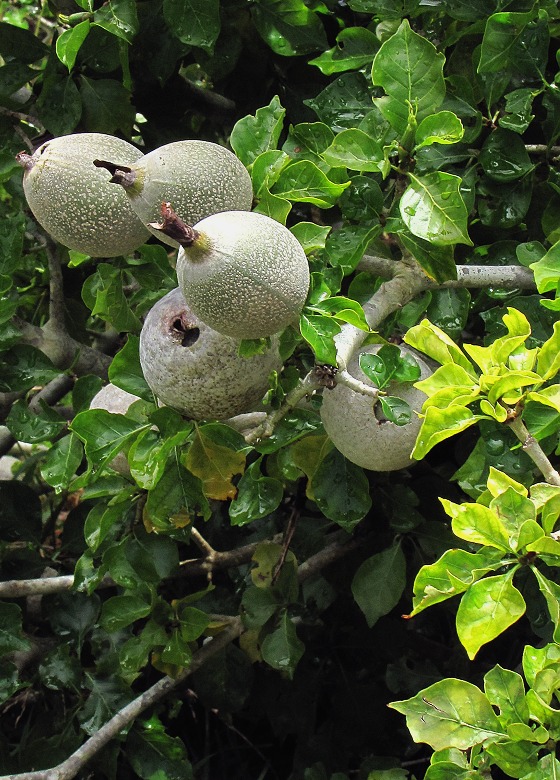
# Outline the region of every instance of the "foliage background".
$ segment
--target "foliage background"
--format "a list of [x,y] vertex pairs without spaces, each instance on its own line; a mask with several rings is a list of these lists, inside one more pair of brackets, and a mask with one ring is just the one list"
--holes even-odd
[[[364,303],[369,324],[387,338],[400,338],[426,317],[453,340],[489,346],[506,333],[502,319],[508,306],[523,313],[532,327],[527,345],[534,349],[551,339],[558,311],[560,186],[557,168],[560,119],[557,3],[551,1],[283,0],[95,0],[3,4],[0,26],[0,247],[1,451],[15,454],[17,478],[0,482],[1,592],[0,770],[4,776],[43,770],[63,762],[128,702],[188,665],[205,635],[232,639],[176,686],[64,776],[111,778],[277,778],[398,780],[425,775],[432,750],[413,740],[401,715],[386,706],[448,677],[477,684],[496,663],[509,670],[519,667],[525,645],[552,642],[556,623],[549,602],[523,569],[515,577],[527,605],[525,616],[470,659],[455,632],[456,601],[446,601],[408,621],[416,573],[451,548],[478,549],[454,536],[439,497],[459,503],[482,497],[492,466],[527,487],[544,480],[510,428],[492,415],[452,430],[413,468],[388,474],[363,471],[331,449],[314,408],[289,412],[269,439],[251,447],[237,431],[211,420],[195,426],[170,410],[156,410],[137,365],[137,339],[143,315],[176,281],[168,252],[154,240],[129,257],[95,261],[52,245],[27,210],[15,154],[53,136],[88,131],[119,135],[147,151],[176,139],[205,138],[231,145],[253,175],[256,208],[292,226],[308,252],[314,281],[301,337],[293,330],[285,335],[286,370],[268,395],[272,415],[315,362],[336,363],[332,334],[346,322],[364,326],[364,312],[337,297]],[[482,760],[471,744],[445,777],[551,776],[535,751],[516,762]],[[119,424],[85,410],[107,376],[143,399]],[[552,463],[557,462],[560,410],[533,403],[523,417]],[[469,287],[457,266],[506,266],[506,277]],[[123,446],[129,452],[133,480],[103,469]],[[414,275],[404,276],[400,261],[414,256]],[[528,267],[545,259],[538,285]],[[542,570],[556,582],[553,564]],[[12,580],[33,581],[17,590]],[[418,215],[429,200],[427,221]],[[416,204],[400,209],[403,196]]]

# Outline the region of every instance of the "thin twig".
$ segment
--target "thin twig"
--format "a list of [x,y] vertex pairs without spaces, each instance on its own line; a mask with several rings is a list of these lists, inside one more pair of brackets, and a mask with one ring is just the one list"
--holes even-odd
[[106,744],[119,735],[122,730],[128,726],[143,712],[152,706],[169,693],[182,685],[188,677],[200,668],[210,659],[243,633],[242,621],[238,618],[214,638],[205,643],[194,655],[188,668],[184,670],[175,678],[166,676],[119,711],[65,761],[53,768],[0,777],[0,780],[71,780]]
[[554,467],[536,439],[532,436],[520,417],[516,417],[509,422],[509,426],[522,444],[523,449],[532,460],[543,475],[547,483],[560,487],[560,474]]

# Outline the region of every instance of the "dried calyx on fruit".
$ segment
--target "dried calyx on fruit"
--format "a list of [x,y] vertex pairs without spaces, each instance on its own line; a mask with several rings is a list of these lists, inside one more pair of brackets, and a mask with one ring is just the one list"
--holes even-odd
[[147,314],[140,336],[140,361],[146,382],[160,402],[194,419],[223,419],[252,410],[268,389],[270,372],[281,370],[282,364],[278,349],[278,338],[273,336],[271,346],[264,353],[245,358],[238,354],[239,342],[215,331],[197,317],[187,305],[180,289],[176,288],[159,300]]
[[[422,422],[418,415],[427,396],[411,384],[390,383],[385,389],[388,394],[406,401],[414,412],[410,422],[401,426],[387,420],[379,419],[376,413],[376,404],[369,395],[363,395],[343,384],[338,384],[332,389],[323,391],[323,400],[321,408],[321,417],[325,430],[335,446],[348,460],[372,471],[395,471],[414,464],[411,455]],[[348,372],[372,388],[376,385],[360,370],[359,357],[362,353],[377,354],[381,345],[368,345],[359,350],[348,363]],[[432,373],[432,369],[423,357],[405,345],[401,345],[401,355],[412,354],[420,367],[420,378],[424,379]]]
[[179,285],[189,306],[198,317],[219,332],[237,339],[258,339],[277,333],[298,320],[307,296],[310,278],[308,262],[304,250],[294,235],[283,225],[263,214],[237,211],[222,212],[205,218],[193,227],[184,223],[168,202],[161,207],[162,221],[150,226],[175,239],[181,245],[177,261],[177,270]]
[[133,164],[143,156],[139,150],[122,139],[99,133],[82,133],[64,136],[47,141],[31,155],[21,152],[15,157],[24,168],[23,186],[28,204],[37,221],[55,240],[73,250],[95,257],[110,257],[129,253],[144,243],[150,235],[146,227],[136,215],[123,192],[109,184],[106,173],[93,166],[92,161],[101,155],[118,157],[128,164]]
[[[161,202],[171,201],[180,218],[192,224],[214,213],[231,210],[249,210],[252,205],[252,183],[248,171],[239,159],[226,148],[211,142],[196,140],[184,140],[170,143],[160,147],[149,153],[136,163],[131,164],[115,155],[116,162],[110,162],[105,159],[96,159],[94,164],[109,171],[112,175],[110,182],[121,185],[129,198],[131,206],[145,226],[158,219]],[[177,246],[172,237],[158,235],[164,242]]]

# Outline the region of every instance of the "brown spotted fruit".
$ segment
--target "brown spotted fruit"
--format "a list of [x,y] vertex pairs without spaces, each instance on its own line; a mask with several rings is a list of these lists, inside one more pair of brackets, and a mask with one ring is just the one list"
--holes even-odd
[[181,245],[177,260],[177,272],[179,284],[188,305],[197,316],[218,332],[236,339],[260,339],[276,333],[297,322],[307,296],[310,278],[308,262],[304,250],[295,236],[284,226],[268,216],[254,212],[230,211],[214,214],[202,220],[192,227],[182,222],[168,203],[162,205],[162,222],[152,224],[155,228],[176,238]]
[[[401,398],[409,404],[413,412],[410,422],[401,427],[385,419],[370,396],[362,394],[340,383],[332,389],[324,390],[321,411],[321,417],[325,430],[335,446],[348,460],[367,469],[375,471],[393,471],[405,468],[414,463],[411,455],[421,424],[421,419],[418,415],[427,396],[409,383],[390,383],[384,390],[387,394]],[[367,345],[359,350],[350,360],[347,367],[350,374],[373,388],[374,384],[361,370],[359,364],[359,354],[364,353],[376,354],[381,345]],[[420,366],[422,380],[432,374],[432,368],[421,355],[405,345],[401,345],[401,354],[412,354]]]
[[278,338],[272,338],[270,348],[263,353],[244,358],[238,354],[239,342],[217,332],[197,317],[186,303],[181,290],[176,288],[158,301],[147,314],[140,335],[140,361],[146,382],[160,402],[193,419],[224,419],[252,410],[267,391],[271,372],[280,370],[282,365],[278,349]]
[[56,241],[73,250],[95,257],[111,257],[129,253],[141,246],[151,235],[134,212],[124,192],[110,184],[107,172],[93,166],[93,160],[101,156],[115,156],[131,165],[143,157],[142,152],[124,140],[101,133],[78,133],[59,137],[46,142],[31,155],[22,152],[16,156],[18,161],[24,168],[23,186],[26,199],[36,220]]
[[[176,212],[183,221],[193,224],[214,213],[232,210],[249,210],[252,205],[253,194],[251,178],[243,163],[230,151],[221,145],[201,140],[183,140],[164,145],[148,153],[135,163],[129,164],[115,155],[113,163],[107,158],[95,160],[95,165],[106,168],[112,175],[111,182],[121,185],[129,198],[131,206],[141,221],[150,228],[150,224],[158,219],[162,202],[172,202]],[[170,236],[152,231],[163,241],[177,247],[177,242]]]

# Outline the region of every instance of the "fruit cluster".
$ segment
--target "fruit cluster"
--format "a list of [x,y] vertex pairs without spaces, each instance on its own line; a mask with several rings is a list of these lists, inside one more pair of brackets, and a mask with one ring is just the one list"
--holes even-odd
[[[270,372],[281,368],[277,334],[299,317],[310,285],[308,263],[301,245],[288,229],[265,215],[252,212],[252,185],[249,173],[237,157],[220,145],[195,139],[169,143],[145,155],[124,140],[98,133],[73,134],[47,141],[32,155],[21,153],[17,159],[24,168],[23,188],[34,217],[53,238],[69,248],[96,257],[110,257],[133,252],[153,234],[169,245],[178,246],[177,270],[179,287],[163,297],[148,313],[140,337],[140,359],[147,383],[160,401],[193,418],[224,418],[250,410],[266,391]],[[247,358],[238,355],[239,339],[273,337],[267,352]]]
[[[111,257],[132,252],[153,235],[179,250],[176,263],[178,287],[162,297],[147,314],[140,336],[140,361],[147,384],[160,402],[194,419],[224,419],[252,410],[267,390],[270,372],[282,370],[278,334],[298,319],[307,296],[310,278],[308,263],[300,243],[288,229],[269,217],[252,211],[252,178],[238,158],[222,146],[196,139],[167,144],[145,155],[124,140],[98,133],[73,134],[45,142],[32,156],[21,152],[17,159],[25,169],[23,187],[34,217],[52,237],[65,246],[93,257]],[[371,398],[341,384],[325,393],[321,416],[331,440],[348,459],[371,470],[391,470],[406,467],[420,423],[417,418],[403,427],[377,418]],[[93,400],[92,407],[124,413],[136,397],[110,385]],[[248,358],[239,355],[239,340],[270,338],[268,350]],[[424,395],[410,387],[406,399],[419,411]],[[357,355],[350,368],[361,374]],[[112,467],[126,471],[125,461]],[[422,363],[422,376],[429,369]]]

